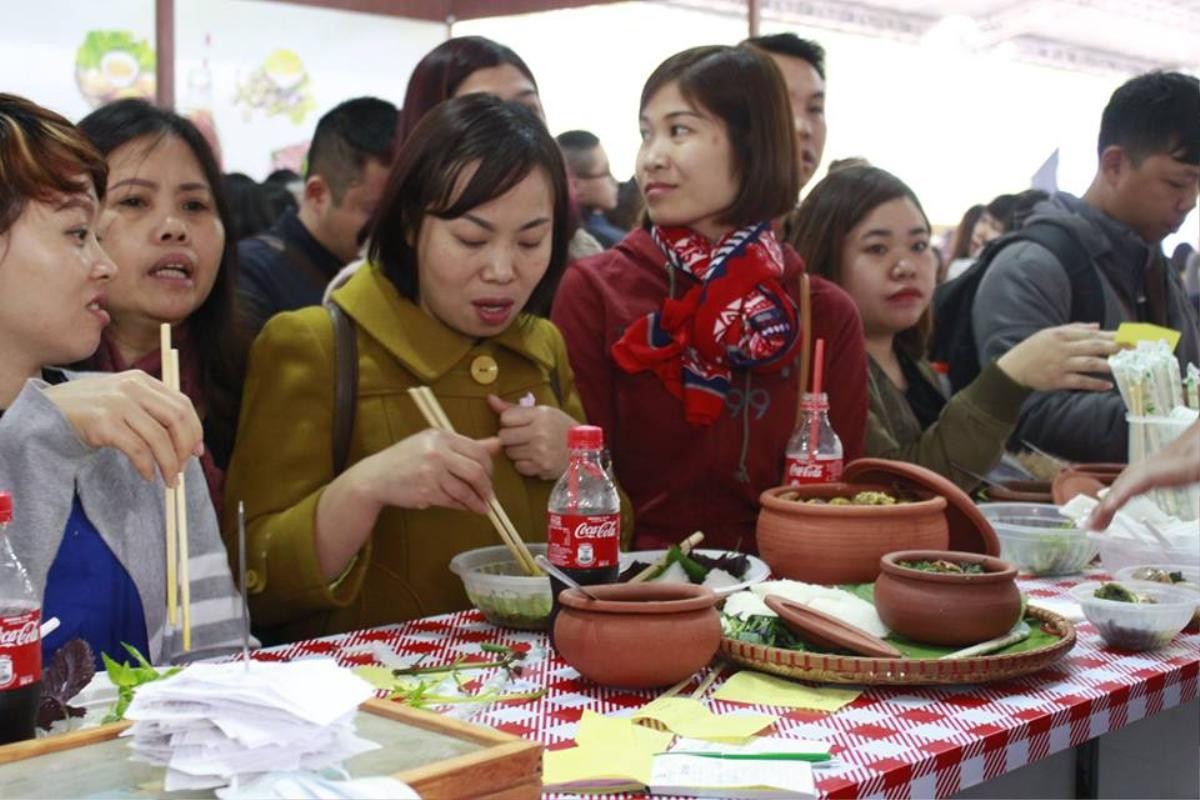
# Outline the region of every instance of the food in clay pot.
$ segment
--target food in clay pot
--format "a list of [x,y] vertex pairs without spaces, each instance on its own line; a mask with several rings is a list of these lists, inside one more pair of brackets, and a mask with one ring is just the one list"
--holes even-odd
[[973,645],[1005,634],[1018,622],[1021,612],[1021,597],[1015,582],[1017,571],[1014,565],[997,558],[980,554],[951,551],[912,550],[889,553],[880,560],[881,571],[874,590],[876,608],[884,624],[897,633],[916,642],[952,647]]
[[670,685],[689,676],[709,662],[719,648],[722,632],[716,607],[717,595],[708,587],[686,584],[637,583],[589,586],[587,590],[601,599],[592,600],[577,589],[569,589],[559,595],[560,611],[554,625],[554,644],[561,658],[585,677],[601,685],[623,688],[649,688]]
[[831,483],[769,489],[760,496],[761,509],[757,525],[757,542],[760,555],[778,577],[825,585],[869,583],[878,575],[880,557],[890,551],[907,548],[946,548],[949,532],[945,515],[946,499],[927,493],[915,493],[884,485]]

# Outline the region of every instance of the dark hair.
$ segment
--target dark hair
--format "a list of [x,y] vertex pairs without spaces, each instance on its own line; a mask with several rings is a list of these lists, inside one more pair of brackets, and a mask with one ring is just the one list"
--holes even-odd
[[1200,79],[1176,72],[1155,71],[1132,78],[1114,92],[1103,112],[1098,140],[1098,154],[1113,145],[1120,146],[1136,167],[1146,157],[1157,154],[1166,154],[1179,161],[1190,164],[1200,164]]
[[396,107],[387,101],[372,97],[359,97],[341,103],[322,116],[318,123],[308,152],[306,176],[320,175],[329,186],[335,203],[339,203],[346,190],[355,182],[361,179],[369,158],[381,161],[385,166],[390,164],[394,149],[398,117]]
[[801,59],[809,63],[823,80],[825,79],[825,52],[823,47],[814,41],[803,39],[792,33],[788,32],[748,38],[740,44],[752,47],[768,53]]
[[557,135],[556,140],[562,150],[568,167],[573,175],[577,176],[592,169],[592,163],[589,157],[592,151],[600,145],[600,140],[593,133],[582,130],[572,130]]
[[1006,231],[1016,230],[1022,227],[1027,219],[1032,215],[1036,206],[1040,203],[1049,199],[1050,193],[1037,189],[1028,189],[1015,194],[1013,203],[1008,218],[1004,220],[1004,226]]
[[101,201],[105,195],[107,164],[91,143],[67,119],[24,98],[0,92],[0,234],[5,234],[21,216],[29,201],[50,202],[55,196],[83,193],[91,186]]
[[222,180],[230,214],[230,227],[226,228],[225,235],[237,242],[265,231],[273,224],[275,217],[270,199],[266,193],[264,187],[243,173],[228,173]]
[[[379,264],[404,296],[415,301],[418,294],[418,259],[414,245],[425,215],[451,220],[503,195],[538,168],[545,172],[553,193],[552,247],[549,266],[523,310],[541,316],[548,314],[553,293],[566,262],[569,236],[567,183],[561,152],[540,118],[526,106],[480,93],[447,100],[425,115],[398,155],[375,217],[370,224],[369,259]],[[464,171],[477,163],[478,167],[457,196],[453,194]]]
[[780,71],[768,56],[752,47],[704,46],[689,49],[672,56],[658,66],[648,79],[642,91],[639,109],[644,109],[655,94],[666,85],[676,82],[682,95],[688,102],[711,113],[725,124],[732,150],[733,164],[741,187],[730,206],[722,212],[718,222],[738,226],[778,217],[794,207],[799,188],[794,126],[787,90]]
[[273,171],[267,176],[264,182],[266,184],[277,184],[285,187],[294,182],[302,180],[302,176],[293,170],[286,168],[281,168]]
[[[902,181],[887,171],[874,167],[848,167],[828,175],[812,189],[796,212],[796,226],[789,242],[805,260],[808,271],[843,285],[841,272],[846,236],[879,205],[905,197],[918,209],[928,229],[929,221],[915,193]],[[923,358],[926,340],[931,326],[931,313],[928,307],[914,326],[896,335],[895,344],[916,361]]]
[[635,176],[618,184],[617,199],[616,207],[604,213],[610,223],[623,230],[629,231],[637,227],[644,210],[644,204],[643,197]]
[[537,89],[537,83],[525,62],[511,48],[481,36],[467,36],[448,39],[425,55],[413,70],[408,83],[403,106],[403,121],[399,138],[401,142],[407,141],[423,117],[439,103],[454,96],[461,84],[472,74],[481,69],[510,65],[520,71]]
[[[235,243],[229,232],[233,225],[223,189],[222,175],[210,145],[198,128],[189,120],[171,111],[158,108],[143,100],[131,98],[115,101],[94,111],[79,122],[79,128],[106,158],[123,145],[144,139],[153,147],[168,137],[176,137],[186,145],[196,159],[211,191],[218,215],[226,231],[222,256],[211,292],[187,320],[190,338],[196,343],[204,402],[206,441],[219,467],[227,463],[236,431],[246,357],[249,342],[236,308],[237,263]],[[94,369],[94,358],[79,366]]]
[[971,240],[974,227],[987,209],[984,204],[975,204],[968,208],[961,218],[954,235],[954,248],[947,254],[946,261],[947,266],[953,261],[969,257]]

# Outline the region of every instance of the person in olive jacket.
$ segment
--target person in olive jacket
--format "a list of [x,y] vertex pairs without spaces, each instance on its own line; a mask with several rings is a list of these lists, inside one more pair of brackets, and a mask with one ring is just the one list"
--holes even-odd
[[[369,262],[331,297],[355,325],[359,378],[347,469],[336,475],[333,462],[335,327],[327,308],[314,307],[278,315],[269,322],[251,352],[239,434],[229,472],[224,530],[235,533],[237,500],[246,503],[250,605],[255,625],[275,642],[362,628],[470,607],[462,585],[447,569],[453,555],[499,542],[485,514],[494,494],[526,541],[545,541],[547,498],[567,464],[566,433],[585,418],[560,333],[543,315],[567,253],[567,187],[561,155],[545,127],[531,110],[478,93],[449,101],[426,115],[398,155],[370,235]],[[426,384],[433,390],[457,433],[430,430],[406,389]]]
[[1064,325],[1039,331],[984,367],[977,379],[951,398],[945,397],[939,380],[924,357],[937,264],[930,247],[931,226],[915,194],[906,184],[881,168],[857,166],[831,173],[812,190],[796,213],[798,221],[790,242],[815,273],[836,282],[853,297],[862,319],[869,364],[868,378],[869,408],[866,443],[867,455],[911,462],[932,469],[969,491],[979,483],[970,473],[985,474],[997,464],[1018,421],[1021,404],[1031,392],[1062,388],[1107,391],[1112,384],[1087,373],[1109,373],[1106,357],[1119,349],[1112,334],[1086,324]]

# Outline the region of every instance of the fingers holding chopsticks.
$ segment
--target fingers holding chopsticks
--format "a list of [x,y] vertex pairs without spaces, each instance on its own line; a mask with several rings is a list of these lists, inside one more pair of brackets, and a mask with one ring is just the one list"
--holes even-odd
[[456,433],[432,429],[428,429],[404,439],[362,463],[372,474],[366,477],[376,501],[381,505],[420,509],[437,506],[465,510],[486,514],[493,492],[491,480],[493,459],[502,447],[498,438],[475,440]]
[[183,393],[173,390],[141,371],[132,371],[78,379],[46,388],[44,393],[58,408],[85,444],[92,448],[113,447],[124,453],[146,480],[153,480],[156,467],[168,486],[173,486],[189,457],[203,454],[203,429],[192,403]]

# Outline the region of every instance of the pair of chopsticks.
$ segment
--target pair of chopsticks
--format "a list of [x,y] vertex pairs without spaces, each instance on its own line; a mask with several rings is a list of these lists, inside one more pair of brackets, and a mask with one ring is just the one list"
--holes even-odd
[[[515,558],[517,563],[527,575],[534,576],[543,574],[536,564],[531,553],[505,511],[496,498],[492,497],[488,503],[488,517],[503,542]],[[453,426],[430,388],[426,386],[408,388],[408,394],[411,396],[430,427],[448,432],[454,432]]]
[[[168,624],[174,629],[179,616],[178,607],[182,602],[182,646],[184,651],[191,650],[191,621],[187,506],[184,475],[181,470],[175,488],[165,488],[166,549],[167,553],[167,598]],[[170,389],[180,392],[179,352],[172,347],[170,324],[164,322],[160,327],[160,349],[162,382]]]
[[[724,670],[725,662],[718,660],[716,664],[709,672],[690,696],[691,699],[703,702],[702,698]],[[657,699],[673,697],[681,692],[683,688],[690,683],[692,676],[688,677],[663,692]],[[640,719],[637,724],[657,730],[667,730],[666,726],[657,720],[649,719]]]

